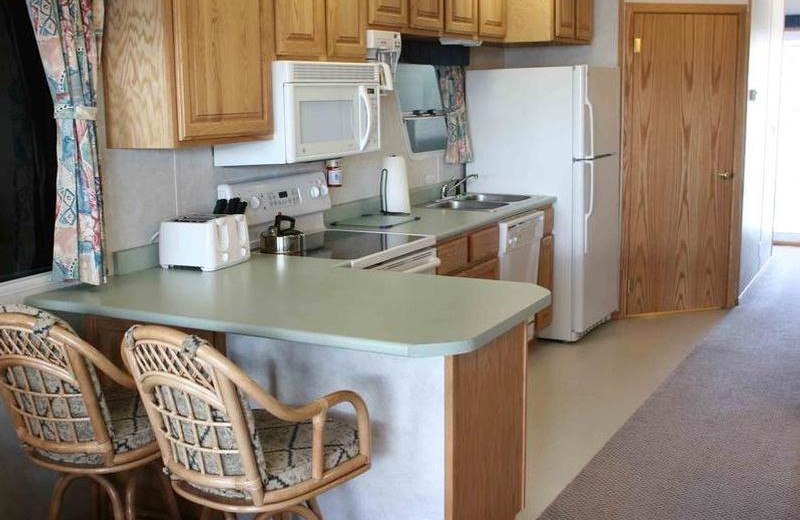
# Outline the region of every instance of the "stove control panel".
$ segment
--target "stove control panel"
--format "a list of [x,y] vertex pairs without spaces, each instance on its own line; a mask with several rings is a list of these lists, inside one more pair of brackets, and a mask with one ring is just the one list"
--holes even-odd
[[237,183],[222,184],[217,186],[217,199],[229,199],[237,198],[248,203],[245,213],[249,225],[254,225],[273,222],[275,217],[279,213],[290,216],[296,217],[324,211],[331,207],[329,192],[323,172],[313,172],[282,177]]

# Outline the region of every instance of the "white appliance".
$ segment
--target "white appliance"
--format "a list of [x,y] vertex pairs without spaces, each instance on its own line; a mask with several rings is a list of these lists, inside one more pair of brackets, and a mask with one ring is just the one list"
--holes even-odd
[[556,196],[554,237],[555,255],[552,325],[538,332],[540,337],[565,341],[576,341],[618,309],[620,250],[620,169],[619,158],[620,104],[620,77],[618,68],[576,66],[468,71],[466,81],[468,112],[475,160],[467,165],[467,173],[481,173],[470,188],[477,192],[527,194],[547,194]]
[[367,30],[366,35],[367,58],[369,61],[378,63],[382,65],[381,91],[394,91],[394,80],[402,49],[402,38],[399,32],[376,30]]
[[[499,266],[499,276],[501,280],[531,283],[537,283],[539,262],[540,244],[544,234],[544,212],[539,211],[521,215],[508,220],[502,221],[499,225],[499,246],[498,250]],[[528,337],[532,339],[534,331],[533,316],[528,325]]]
[[213,271],[243,262],[250,258],[250,243],[248,233],[248,225],[244,215],[214,215],[194,214],[175,218],[160,224],[159,241],[159,262],[162,268],[177,267],[190,267],[199,268],[203,271]]
[[368,269],[433,274],[440,263],[436,253],[434,236],[370,231],[354,231],[324,228],[323,213],[332,206],[323,171],[316,171],[295,175],[236,183],[222,184],[217,187],[218,198],[238,198],[249,203],[245,213],[250,224],[261,224],[273,221],[278,212],[291,217],[302,217],[300,227],[306,234],[305,241],[307,249],[303,256],[341,260],[343,268]]
[[381,145],[380,136],[380,85],[383,66],[377,63],[357,63],[274,61],[272,65],[274,132],[274,139],[214,146],[214,165],[219,166],[235,166],[296,163],[336,158],[379,150]]
[[381,210],[384,214],[407,215],[411,212],[409,185],[407,170],[407,165],[404,157],[392,155],[384,158],[382,166],[380,191],[381,199]]

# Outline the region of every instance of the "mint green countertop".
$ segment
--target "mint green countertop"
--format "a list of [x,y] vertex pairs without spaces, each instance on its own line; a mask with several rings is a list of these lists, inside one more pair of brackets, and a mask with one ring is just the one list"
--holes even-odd
[[[519,214],[545,208],[556,203],[556,198],[551,196],[534,195],[530,200],[513,204],[495,211],[470,211],[426,208],[422,207],[412,207],[412,215],[420,217],[419,220],[381,230],[386,232],[435,235],[440,240],[474,229],[489,225]],[[335,229],[349,229],[345,226],[336,226]],[[350,229],[368,230],[368,228],[359,227]]]
[[479,348],[547,306],[550,301],[550,291],[532,284],[339,268],[336,261],[255,254],[249,262],[214,272],[153,268],[111,278],[107,285],[99,287],[80,285],[27,297],[27,304],[55,311],[105,316],[262,337],[408,357],[433,357],[466,353]]

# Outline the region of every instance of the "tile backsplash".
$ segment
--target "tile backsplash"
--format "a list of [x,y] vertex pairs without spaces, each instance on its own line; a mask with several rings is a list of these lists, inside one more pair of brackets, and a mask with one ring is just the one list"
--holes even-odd
[[[210,211],[215,203],[216,184],[319,170],[324,166],[322,162],[274,166],[226,167],[213,167],[212,147],[196,147],[177,150],[139,150],[107,149],[103,151],[104,190],[108,244],[111,252],[147,244],[156,232],[161,221],[181,214]],[[446,165],[440,155],[419,160],[408,157],[403,134],[402,120],[393,95],[389,94],[382,101],[382,152],[344,158],[344,186],[330,190],[334,205],[376,196],[379,192],[379,176],[383,155],[404,154],[408,160],[409,182],[412,187],[442,182],[448,178],[462,174],[463,168],[459,165]]]

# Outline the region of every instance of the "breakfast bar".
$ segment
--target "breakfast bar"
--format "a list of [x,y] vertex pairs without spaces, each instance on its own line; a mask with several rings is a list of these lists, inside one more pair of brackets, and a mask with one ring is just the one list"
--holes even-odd
[[366,399],[374,431],[372,468],[368,474],[321,497],[323,508],[333,518],[462,519],[511,518],[522,508],[524,484],[524,433],[527,342],[525,322],[550,302],[549,290],[529,284],[351,269],[331,260],[285,256],[256,255],[248,262],[212,273],[154,268],[114,277],[103,287],[76,286],[32,296],[26,303],[56,312],[123,319],[227,334],[227,355],[281,400],[298,403],[340,388],[353,389]]

